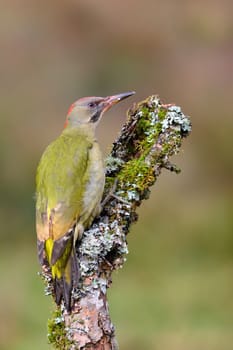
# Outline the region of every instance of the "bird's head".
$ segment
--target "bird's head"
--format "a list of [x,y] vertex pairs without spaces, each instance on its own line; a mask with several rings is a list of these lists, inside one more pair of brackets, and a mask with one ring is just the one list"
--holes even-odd
[[89,124],[93,126],[96,126],[100,120],[103,114],[115,104],[124,99],[134,94],[134,91],[130,91],[128,92],[122,93],[110,96],[104,97],[87,97],[81,98],[72,104],[69,109],[66,120],[65,127],[69,127],[85,125]]

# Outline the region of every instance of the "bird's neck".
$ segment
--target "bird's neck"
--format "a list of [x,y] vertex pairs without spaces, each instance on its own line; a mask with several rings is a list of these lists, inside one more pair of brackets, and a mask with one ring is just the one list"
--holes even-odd
[[70,125],[68,124],[63,131],[63,134],[70,135],[70,136],[81,135],[88,138],[89,140],[93,140],[93,142],[96,138],[95,133],[95,129],[94,125],[78,123],[75,125]]

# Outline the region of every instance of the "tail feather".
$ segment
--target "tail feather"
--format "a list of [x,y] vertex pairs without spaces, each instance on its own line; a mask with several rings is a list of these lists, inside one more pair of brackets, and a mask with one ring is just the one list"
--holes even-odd
[[55,301],[58,306],[61,304],[62,297],[63,293],[62,294],[63,288],[63,279],[61,278],[55,278],[54,281],[54,291]]
[[68,312],[72,311],[71,310],[71,298],[72,288],[77,287],[80,276],[79,268],[78,263],[76,256],[75,250],[73,247],[71,253],[61,277],[62,278],[55,277],[54,282],[54,287],[55,301],[58,306],[59,304],[60,306],[62,298],[64,301],[65,307]]
[[65,277],[62,278],[63,282],[63,297],[66,310],[69,312],[71,311],[71,298],[72,286],[73,288],[72,284],[67,283],[66,279],[65,278]]
[[73,282],[73,286],[75,289],[78,285],[80,277],[80,273],[78,261],[76,254],[75,247],[73,247],[72,252],[70,257],[71,261],[71,270],[72,278],[71,278]]

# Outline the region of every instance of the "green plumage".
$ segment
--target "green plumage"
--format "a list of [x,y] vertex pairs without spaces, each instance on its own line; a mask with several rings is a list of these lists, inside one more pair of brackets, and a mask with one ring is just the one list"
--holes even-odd
[[63,216],[68,215],[69,219],[71,213],[81,209],[82,203],[80,200],[85,189],[85,184],[88,179],[88,175],[87,171],[88,165],[88,153],[92,145],[85,135],[78,133],[78,130],[69,130],[69,132],[63,132],[63,134],[48,146],[41,159],[37,172],[36,180],[37,194],[37,209],[41,212],[45,212],[54,208],[60,203],[65,211],[61,211]]

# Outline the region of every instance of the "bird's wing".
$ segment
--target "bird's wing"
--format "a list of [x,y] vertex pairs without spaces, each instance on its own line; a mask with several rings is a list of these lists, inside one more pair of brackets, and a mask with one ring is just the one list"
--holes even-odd
[[[88,177],[87,171],[89,156],[89,151],[91,147],[91,143],[82,135],[68,136],[63,134],[49,146],[44,153],[38,167],[36,179],[36,217],[38,242],[44,242],[51,239],[53,243],[49,255],[54,256],[53,260],[56,260],[63,253],[70,236],[72,229],[82,210],[82,202],[83,194]],[[43,250],[38,247],[38,253],[40,259],[40,250]]]

